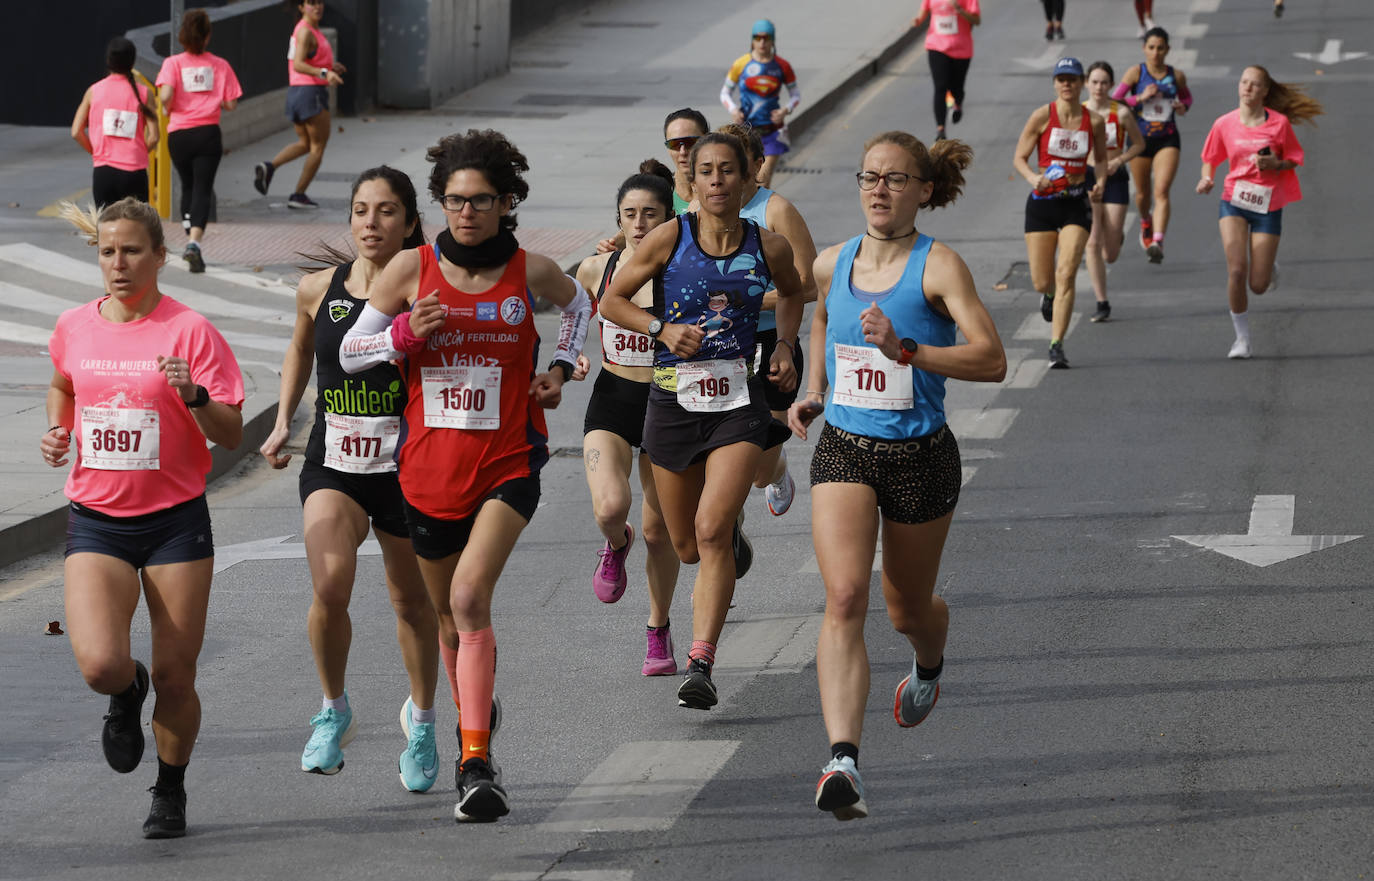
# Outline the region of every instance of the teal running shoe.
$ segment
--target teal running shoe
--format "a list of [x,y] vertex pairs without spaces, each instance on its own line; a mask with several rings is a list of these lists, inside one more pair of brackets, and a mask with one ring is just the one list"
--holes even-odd
[[901,727],[913,727],[921,724],[933,709],[938,699],[939,691],[939,678],[931,680],[923,680],[918,677],[913,664],[913,670],[897,687],[894,698],[894,718]]
[[302,770],[311,773],[330,775],[338,773],[345,766],[342,748],[352,741],[356,730],[353,713],[351,707],[341,712],[329,708],[323,709],[310,720],[314,730],[302,754],[301,765]]
[[837,819],[842,821],[868,817],[868,811],[864,798],[863,784],[853,759],[847,756],[835,757],[824,767],[816,788],[815,803],[820,810],[832,812]]
[[399,757],[399,777],[404,787],[411,792],[422,793],[428,791],[434,784],[437,778],[438,757],[433,723],[413,723],[411,715],[412,701],[409,695],[401,707],[400,722],[408,740],[406,748]]

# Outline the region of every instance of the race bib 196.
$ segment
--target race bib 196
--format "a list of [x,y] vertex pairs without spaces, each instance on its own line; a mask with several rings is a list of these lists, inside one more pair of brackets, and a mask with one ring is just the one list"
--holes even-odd
[[607,361],[619,365],[631,367],[652,367],[654,355],[653,339],[646,335],[625,329],[603,318],[601,338],[603,353]]
[[748,369],[745,360],[713,360],[678,365],[676,369],[677,398],[680,405],[689,412],[725,412],[748,406],[750,402],[748,386]]
[[394,453],[399,434],[400,418],[393,416],[375,417],[325,413],[325,465],[335,470],[357,474],[391,472],[395,470]]
[[80,452],[82,467],[98,470],[124,471],[145,470],[160,470],[159,413],[154,409],[137,409],[94,407],[82,407]]
[[196,67],[182,67],[181,72],[182,88],[188,92],[208,92],[213,90],[214,84],[214,69],[209,66],[200,66]]
[[501,367],[497,366],[422,367],[423,420],[426,427],[486,430],[494,430],[500,428],[500,403]]
[[1257,213],[1266,215],[1269,211],[1274,188],[1238,179],[1233,185],[1230,203],[1235,207]]
[[138,114],[134,111],[105,108],[103,115],[102,128],[104,136],[111,137],[132,138],[136,137],[138,130]]
[[909,365],[902,365],[886,357],[875,347],[835,344],[835,383],[832,402],[854,407],[877,410],[907,410],[913,408],[914,400],[912,371]]

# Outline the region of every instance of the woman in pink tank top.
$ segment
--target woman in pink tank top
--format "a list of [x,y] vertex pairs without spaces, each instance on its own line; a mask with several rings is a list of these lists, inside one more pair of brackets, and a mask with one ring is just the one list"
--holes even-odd
[[148,197],[148,153],[156,146],[159,136],[157,112],[148,104],[147,89],[136,84],[132,73],[137,51],[128,39],[118,35],[108,43],[106,57],[108,75],[87,89],[73,119],[70,135],[94,158],[92,198],[97,205],[109,205],[127,196],[146,201]]
[[319,29],[324,11],[324,0],[305,0],[296,4],[300,15],[289,42],[288,63],[289,80],[286,113],[294,125],[298,140],[281,149],[272,160],[258,163],[255,169],[254,187],[260,194],[266,195],[276,168],[304,155],[306,159],[295,189],[288,199],[287,206],[293,209],[316,209],[320,207],[304,193],[320,167],[330,133],[330,121],[328,86],[343,84],[344,65],[334,60],[333,49]]

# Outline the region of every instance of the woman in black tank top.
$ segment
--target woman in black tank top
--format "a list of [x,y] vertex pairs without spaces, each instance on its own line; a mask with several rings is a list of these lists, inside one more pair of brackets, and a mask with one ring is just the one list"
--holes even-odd
[[[317,367],[316,413],[300,477],[305,539],[314,589],[307,629],[325,700],[311,721],[314,730],[302,756],[302,771],[335,774],[344,767],[342,748],[353,738],[354,722],[345,689],[345,673],[352,632],[348,611],[359,552],[371,525],[383,557],[387,587],[398,618],[398,637],[411,688],[400,717],[409,741],[399,760],[401,783],[412,792],[432,787],[438,762],[433,727],[438,651],[436,614],[424,586],[406,530],[394,458],[405,394],[398,369],[388,364],[351,376],[338,365],[342,338],[361,313],[374,279],[391,259],[404,248],[424,245],[414,188],[406,175],[385,166],[365,171],[355,182],[351,199],[350,223],[356,259],[306,276],[298,283],[296,328],[284,359],[277,422],[260,452],[275,469],[285,468],[292,457],[283,451],[291,434],[291,420],[309,381],[312,359]],[[326,263],[346,256],[331,249]]]

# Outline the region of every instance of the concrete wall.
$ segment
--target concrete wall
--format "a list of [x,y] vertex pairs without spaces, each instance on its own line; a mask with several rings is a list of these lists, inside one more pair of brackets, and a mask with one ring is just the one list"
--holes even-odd
[[[169,0],[80,0],[76,2],[22,2],[18,0],[2,0],[3,26],[12,37],[0,57],[0,80],[10,85],[0,91],[0,123],[69,126],[86,88],[106,74],[104,58],[107,41],[131,27],[160,22],[164,28],[169,27]],[[198,6],[217,7],[226,0],[196,0]]]
[[381,105],[409,109],[433,108],[451,96],[509,69],[510,0],[388,0],[378,7],[378,101]]
[[559,17],[585,13],[592,4],[591,0],[510,0],[511,37],[519,37],[545,26],[552,20]]

